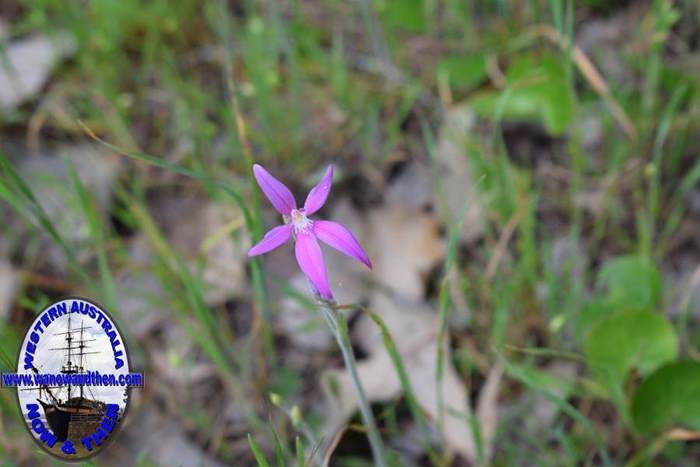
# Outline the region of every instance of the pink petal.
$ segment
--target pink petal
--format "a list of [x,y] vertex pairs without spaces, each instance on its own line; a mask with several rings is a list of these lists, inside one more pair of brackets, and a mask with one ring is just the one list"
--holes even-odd
[[309,193],[305,201],[304,207],[305,213],[308,216],[318,211],[325,203],[331,189],[333,174],[333,166],[329,164],[324,176],[321,180]]
[[317,290],[322,298],[328,300],[332,299],[332,294],[328,283],[328,279],[325,265],[320,247],[313,234],[305,232],[298,232],[296,239],[296,243],[295,252],[297,261],[302,271]]
[[274,177],[261,166],[257,164],[253,164],[253,172],[259,186],[275,209],[281,214],[285,215],[289,215],[292,210],[296,208],[296,202],[290,190],[282,183]]
[[256,256],[273,250],[280,246],[284,243],[289,240],[292,230],[292,224],[288,224],[275,227],[267,232],[261,241],[259,242],[248,251],[248,256]]
[[372,266],[368,256],[352,233],[346,228],[340,224],[332,221],[316,220],[313,224],[313,229],[316,236],[320,240],[344,254],[365,264],[371,269]]

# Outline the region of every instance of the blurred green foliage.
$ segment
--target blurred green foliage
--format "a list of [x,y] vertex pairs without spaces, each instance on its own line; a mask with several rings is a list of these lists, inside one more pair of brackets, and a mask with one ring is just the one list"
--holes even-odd
[[696,397],[700,390],[700,363],[694,360],[681,360],[660,368],[641,383],[634,396],[632,407],[632,412],[635,426],[642,433],[658,432],[679,425],[691,430],[700,431],[700,398]]
[[477,94],[471,103],[478,113],[498,120],[505,119],[539,119],[551,133],[557,135],[562,133],[571,124],[575,109],[575,101],[572,90],[567,80],[563,61],[558,57],[547,55],[536,58],[532,56],[524,55],[515,59],[510,65],[506,74],[505,91],[489,91]]

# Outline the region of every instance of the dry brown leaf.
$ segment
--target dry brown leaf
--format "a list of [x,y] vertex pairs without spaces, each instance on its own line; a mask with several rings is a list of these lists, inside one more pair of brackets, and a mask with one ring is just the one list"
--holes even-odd
[[[439,414],[436,369],[438,317],[426,304],[389,297],[380,291],[372,296],[372,310],[381,316],[394,339],[407,371],[416,399],[431,420],[438,421]],[[358,364],[359,378],[371,402],[385,402],[399,396],[402,390],[394,365],[383,343],[378,329],[368,316],[362,315],[353,331],[356,341],[370,356]],[[453,367],[448,364],[445,368],[442,386],[444,406],[444,434],[447,445],[451,451],[458,453],[471,462],[476,460],[477,454],[473,436],[468,421],[472,412],[465,385]],[[327,421],[326,432],[331,434],[340,429],[357,408],[356,400],[348,374],[343,370],[331,370],[326,373],[323,387],[331,408],[331,415]],[[497,421],[496,399],[502,370],[495,367],[490,376],[481,397],[479,412],[482,418],[485,450],[487,454],[491,453],[491,444]],[[449,349],[445,340],[445,361],[451,361]]]
[[444,254],[445,249],[444,240],[440,237],[438,224],[430,214],[417,210],[409,210],[399,207],[384,207],[370,212],[369,218],[367,250],[374,265],[372,279],[391,290],[399,296],[416,300],[421,299],[424,294],[424,277]]

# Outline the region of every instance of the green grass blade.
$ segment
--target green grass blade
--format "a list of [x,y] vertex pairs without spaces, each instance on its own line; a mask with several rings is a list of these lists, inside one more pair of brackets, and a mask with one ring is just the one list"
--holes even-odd
[[263,454],[258,444],[251,434],[248,434],[248,439],[249,445],[255,457],[258,467],[270,467],[269,463]]
[[100,275],[102,290],[101,298],[110,310],[118,310],[116,286],[114,278],[110,268],[106,253],[103,223],[92,200],[86,188],[79,178],[74,166],[66,160],[66,170],[70,181],[77,193],[80,202],[81,208],[87,220],[91,239],[96,251],[98,267]]
[[458,221],[452,225],[449,235],[447,252],[443,267],[443,278],[441,282],[438,301],[439,305],[438,313],[439,317],[438,328],[436,362],[436,374],[438,413],[438,426],[441,432],[444,430],[444,403],[443,388],[445,349],[441,343],[446,339],[448,324],[450,307],[449,288],[449,273],[456,260],[458,243],[461,231],[468,212],[468,205],[465,205]]
[[306,463],[304,455],[304,451],[303,442],[298,434],[295,438],[295,447],[297,467],[305,467]]
[[77,254],[71,245],[61,235],[46,212],[36,198],[27,183],[22,179],[13,166],[3,153],[0,153],[0,167],[3,183],[3,188],[0,193],[17,211],[19,215],[26,217],[29,212],[34,220],[62,250],[71,267],[84,283],[94,290],[94,281],[79,262]]
[[379,328],[382,336],[383,343],[394,365],[407,403],[413,419],[419,428],[423,437],[424,448],[434,466],[440,464],[439,456],[434,451],[430,443],[430,435],[428,422],[418,402],[405,366],[394,340],[388,328],[382,318],[370,309],[365,307],[359,308],[372,319]]

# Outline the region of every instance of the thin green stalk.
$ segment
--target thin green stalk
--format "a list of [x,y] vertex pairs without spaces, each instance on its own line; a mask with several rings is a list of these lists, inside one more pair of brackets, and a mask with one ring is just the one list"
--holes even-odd
[[271,467],[268,461],[262,452],[260,447],[253,436],[249,432],[248,439],[249,445],[259,467]]
[[336,339],[341,351],[346,368],[350,375],[352,384],[356,394],[360,411],[367,429],[367,433],[371,449],[376,466],[386,467],[383,444],[368,400],[359,378],[354,355],[351,345],[346,320],[333,307],[333,303],[319,299],[318,303],[325,321]]
[[303,443],[300,437],[297,434],[295,441],[296,455],[297,467],[306,467],[306,464],[304,456],[304,452]]
[[[320,452],[318,449],[320,443],[313,431],[308,424],[303,418],[301,411],[297,405],[290,408],[284,405],[279,395],[275,394],[271,394],[270,397],[271,402],[287,416],[291,422],[294,429],[305,437],[312,450],[311,456],[319,467],[323,466],[323,460]],[[296,444],[298,449],[301,442],[298,435]]]
[[[645,220],[646,222],[641,250],[650,257],[654,253],[654,245],[657,245],[656,227],[658,220],[661,190],[661,177],[663,170],[664,154],[664,147],[670,132],[672,123],[687,89],[685,85],[676,88],[661,115],[654,142],[651,162],[648,166],[647,175],[649,179],[649,186],[647,192]],[[662,250],[658,247],[657,251]]]

